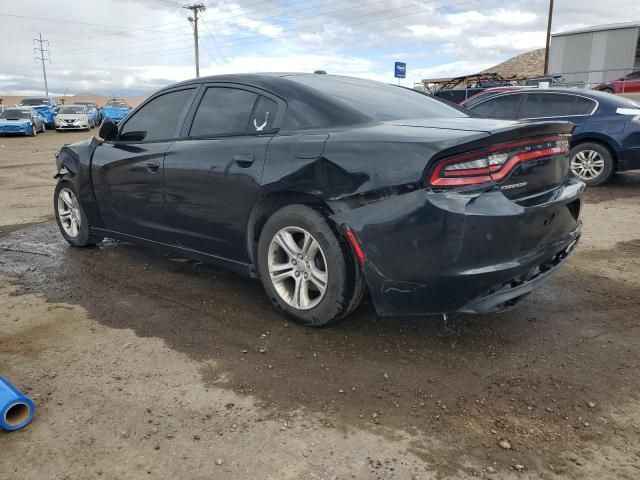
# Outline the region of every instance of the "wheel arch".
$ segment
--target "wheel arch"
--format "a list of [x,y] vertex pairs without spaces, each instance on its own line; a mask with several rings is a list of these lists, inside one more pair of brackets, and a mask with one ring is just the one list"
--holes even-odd
[[575,140],[571,142],[571,147],[572,149],[586,143],[595,143],[600,145],[607,149],[611,155],[613,161],[614,167],[614,171],[617,170],[618,157],[616,151],[615,147],[610,140],[603,136],[591,136],[587,137],[579,137]]
[[257,263],[258,242],[262,231],[269,217],[279,209],[289,205],[299,204],[309,206],[319,210],[326,214],[329,219],[334,212],[322,196],[302,191],[297,191],[287,190],[268,193],[261,197],[259,201],[255,204],[249,216],[247,227],[247,247],[250,261],[252,265],[252,274],[258,277],[258,272],[256,267]]

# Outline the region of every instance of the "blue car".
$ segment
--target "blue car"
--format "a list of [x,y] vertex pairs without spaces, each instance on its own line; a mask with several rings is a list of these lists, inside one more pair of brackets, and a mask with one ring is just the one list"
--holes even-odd
[[640,169],[640,104],[625,98],[597,91],[562,88],[551,88],[547,89],[533,89],[487,90],[463,103],[465,108],[484,117],[503,119],[517,119],[535,122],[551,120],[567,120],[575,124],[571,144],[570,158],[572,171],[590,186],[598,186],[608,181],[615,172]]
[[0,113],[0,135],[21,135],[34,136],[39,132],[45,132],[46,127],[43,120],[33,108],[18,107],[6,109]]
[[17,105],[20,107],[29,107],[34,109],[43,119],[46,126],[51,128],[55,128],[55,118],[59,106],[55,99],[44,97],[34,97],[30,98],[25,98]]
[[102,114],[103,120],[109,118],[115,123],[117,124],[125,118],[132,109],[124,100],[113,99],[108,101],[105,106],[102,110]]

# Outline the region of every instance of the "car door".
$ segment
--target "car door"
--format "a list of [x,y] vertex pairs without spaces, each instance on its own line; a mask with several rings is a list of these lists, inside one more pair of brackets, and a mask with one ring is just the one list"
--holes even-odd
[[195,85],[168,91],[151,98],[120,126],[117,139],[111,142],[105,142],[95,149],[92,161],[92,179],[99,210],[107,230],[164,243],[171,244],[175,239],[172,233],[171,223],[164,206],[164,163],[165,153],[178,136],[186,115],[197,91]]
[[246,235],[246,227],[249,215],[258,193],[268,144],[276,133],[284,111],[284,102],[270,94],[245,86],[209,84],[201,91],[183,131],[183,137],[172,145],[165,157],[165,196],[167,209],[175,227],[178,244],[185,248],[240,262],[248,261]]
[[635,72],[631,73],[625,77],[625,80],[623,84],[623,90],[621,89],[624,93],[636,93],[640,92],[640,70]]
[[506,94],[495,96],[470,107],[468,108],[483,117],[501,119],[514,119],[516,115],[519,106],[523,97],[522,94],[513,93]]
[[591,113],[595,110],[597,103],[591,99],[570,93],[556,93],[530,92],[525,94],[525,98],[521,104],[517,114],[517,119],[538,120],[563,120],[570,121],[576,125],[573,132],[575,134],[579,133],[583,130],[585,122],[587,121]]

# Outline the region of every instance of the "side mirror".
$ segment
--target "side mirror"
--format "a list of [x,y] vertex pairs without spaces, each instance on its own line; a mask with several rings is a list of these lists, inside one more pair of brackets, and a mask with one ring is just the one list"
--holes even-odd
[[117,137],[118,132],[118,128],[116,124],[109,118],[105,118],[100,127],[98,135],[105,141],[114,141]]

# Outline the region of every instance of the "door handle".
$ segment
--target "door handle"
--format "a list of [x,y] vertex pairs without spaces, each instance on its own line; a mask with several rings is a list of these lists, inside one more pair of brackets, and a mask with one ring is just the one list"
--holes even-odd
[[255,159],[254,155],[252,154],[234,154],[233,159],[236,164],[241,167],[246,168],[252,165]]
[[160,164],[158,161],[146,161],[145,164],[148,170],[149,171],[153,173],[157,172],[159,170]]

